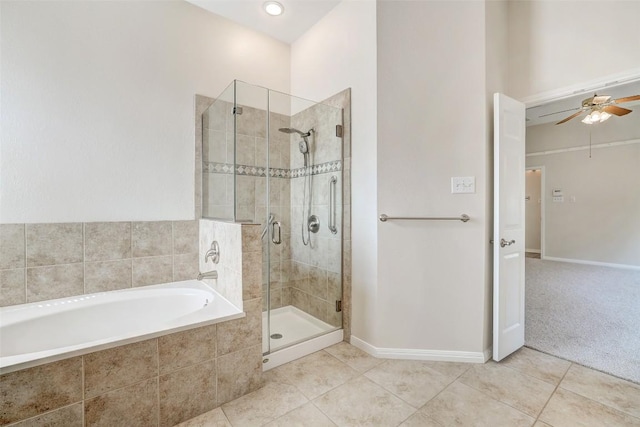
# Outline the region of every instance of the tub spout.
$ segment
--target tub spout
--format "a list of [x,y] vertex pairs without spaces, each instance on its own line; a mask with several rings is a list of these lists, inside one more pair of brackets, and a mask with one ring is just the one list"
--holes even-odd
[[212,270],[212,271],[202,273],[202,272],[198,274],[197,279],[197,280],[201,280],[206,278],[213,279],[217,279],[218,277],[218,273],[216,270]]

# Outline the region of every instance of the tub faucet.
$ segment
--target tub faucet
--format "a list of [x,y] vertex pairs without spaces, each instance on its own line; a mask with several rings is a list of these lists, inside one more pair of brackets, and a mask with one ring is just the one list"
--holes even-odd
[[217,279],[218,277],[218,272],[215,270],[211,270],[213,271],[210,271],[202,273],[202,272],[198,274],[197,279],[197,280],[201,280],[207,278],[213,279]]

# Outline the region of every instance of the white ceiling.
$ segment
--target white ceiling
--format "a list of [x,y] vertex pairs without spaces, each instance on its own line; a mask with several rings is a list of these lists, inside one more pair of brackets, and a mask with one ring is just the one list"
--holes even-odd
[[[578,111],[581,106],[582,100],[590,97],[597,93],[597,95],[607,95],[611,96],[615,99],[635,95],[640,95],[640,80],[634,82],[613,86],[606,87],[592,92],[580,93],[561,100],[538,106],[526,109],[527,126],[531,126],[545,123],[558,122]],[[640,102],[636,101],[619,105],[622,107],[635,110],[632,114],[640,114]],[[581,115],[571,120],[581,120],[585,115]]]
[[289,44],[293,42],[316,23],[342,0],[276,0],[284,6],[284,13],[276,17],[268,15],[263,8],[264,0],[185,0],[209,11]]

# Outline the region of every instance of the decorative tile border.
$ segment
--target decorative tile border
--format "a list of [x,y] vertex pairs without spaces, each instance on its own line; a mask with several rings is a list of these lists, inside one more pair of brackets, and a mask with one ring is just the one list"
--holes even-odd
[[[306,168],[289,169],[277,168],[268,168],[269,177],[290,179],[305,176]],[[205,162],[203,165],[203,173],[234,174],[234,164],[211,162]],[[342,169],[342,163],[339,159],[338,161],[328,162],[311,166],[311,174],[314,175],[339,171]],[[235,170],[238,175],[262,177],[266,177],[267,168],[258,166],[236,165]]]
[[[333,161],[335,162],[320,163],[322,164],[312,165],[312,175],[316,175],[320,174],[333,172],[341,170],[342,166],[342,161]],[[298,168],[296,169],[290,170],[290,174],[291,178],[301,177],[305,175],[306,168]]]

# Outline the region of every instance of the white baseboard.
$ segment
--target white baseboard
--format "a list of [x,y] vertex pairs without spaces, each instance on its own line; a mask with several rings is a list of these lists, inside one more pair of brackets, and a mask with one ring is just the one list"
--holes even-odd
[[486,350],[482,352],[449,351],[437,350],[409,349],[395,348],[382,348],[376,347],[352,335],[351,336],[351,344],[371,355],[378,358],[395,359],[421,360],[454,362],[477,363],[484,363],[487,359],[487,354],[491,354],[490,350]]
[[640,270],[640,266],[631,265],[600,262],[595,261],[583,260],[571,259],[555,257],[550,257],[546,256],[541,259],[545,260],[563,262],[580,264],[600,266],[610,267],[615,268],[635,270]]
[[525,249],[525,252],[536,253],[540,254],[541,252],[541,250],[539,249]]
[[493,353],[493,349],[492,347],[488,347],[490,348],[484,350],[484,362],[486,362],[492,358]]

